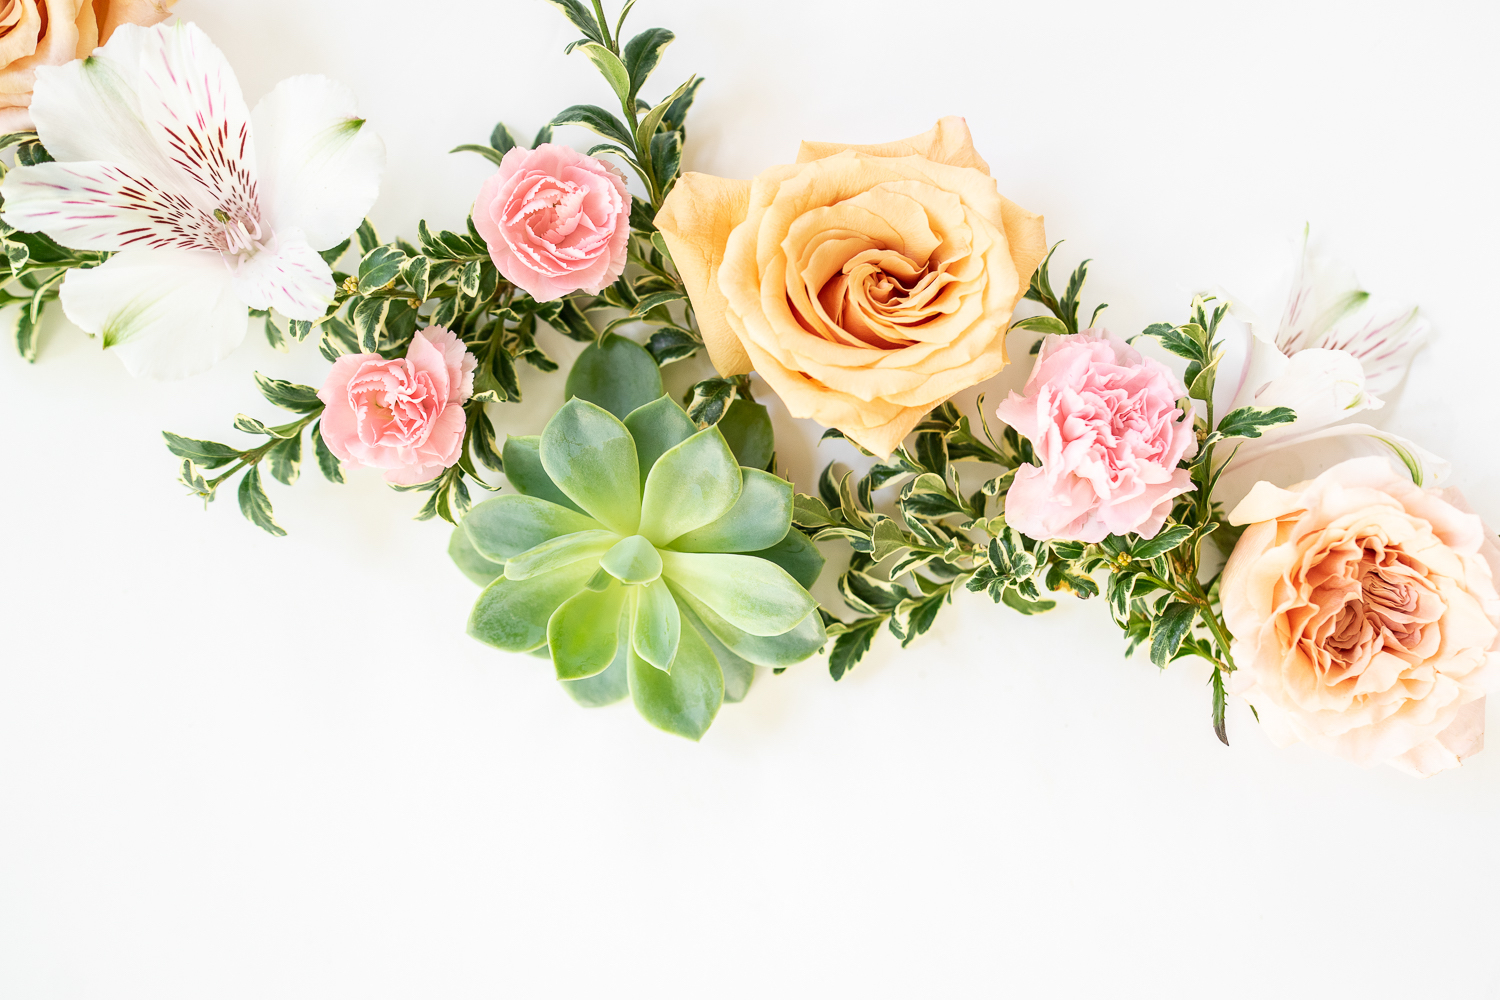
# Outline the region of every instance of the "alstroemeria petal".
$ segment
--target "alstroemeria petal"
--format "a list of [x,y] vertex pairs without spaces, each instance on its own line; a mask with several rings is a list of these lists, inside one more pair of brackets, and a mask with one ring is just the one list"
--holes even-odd
[[753,635],[735,627],[680,588],[673,591],[685,609],[704,625],[708,632],[738,657],[750,663],[773,667],[785,667],[801,662],[817,652],[828,640],[820,615],[815,612],[809,614],[791,630],[772,636]]
[[384,142],[358,115],[355,95],[347,88],[323,76],[299,76],[282,81],[255,107],[252,116],[258,153],[260,193],[265,222],[278,233],[284,228],[300,229],[314,250],[328,250],[353,233],[375,202],[386,157]]
[[1415,484],[1424,487],[1440,485],[1452,471],[1449,462],[1405,437],[1362,423],[1346,423],[1268,440],[1256,439],[1243,442],[1215,491],[1215,500],[1224,504],[1226,510],[1232,510],[1258,482],[1265,481],[1285,487],[1308,480],[1347,460],[1367,456],[1378,456],[1407,469]]
[[740,468],[723,436],[716,428],[710,427],[667,450],[652,467],[644,488],[639,532],[657,545],[667,545],[683,534],[716,521],[731,509],[741,494],[743,486]]
[[503,563],[554,537],[599,529],[602,525],[585,515],[537,497],[507,494],[477,504],[467,515],[462,524],[477,552],[492,562]]
[[664,581],[659,579],[637,588],[631,628],[632,644],[637,655],[658,669],[669,670],[678,650],[681,631],[681,620],[677,603]]
[[618,535],[602,529],[576,532],[552,538],[506,560],[504,575],[511,580],[525,580],[583,560],[590,560],[594,563],[618,541]]
[[528,652],[544,645],[548,638],[548,623],[555,611],[567,600],[580,592],[596,569],[586,561],[566,566],[553,572],[522,581],[498,578],[482,593],[470,615],[468,633],[486,644],[511,652]]
[[684,553],[667,550],[661,552],[665,576],[679,592],[686,592],[739,629],[756,636],[774,636],[790,631],[803,621],[816,606],[816,602],[785,570],[769,561],[749,556],[728,554]]
[[629,682],[633,698],[639,713],[657,728],[697,741],[707,731],[723,701],[724,688],[721,670],[710,649],[694,628],[683,628],[677,654],[668,673],[656,668],[635,654],[633,647],[628,662]]
[[1316,347],[1345,351],[1359,361],[1365,373],[1366,390],[1378,396],[1391,391],[1399,384],[1417,351],[1424,345],[1430,328],[1415,308],[1403,307],[1389,308],[1372,302],[1341,320],[1317,339]]
[[666,451],[683,442],[698,432],[698,428],[679,405],[669,396],[664,395],[626,415],[624,422],[635,440],[641,481],[643,487],[654,464]]
[[560,605],[549,619],[547,629],[548,644],[558,680],[578,680],[597,675],[607,669],[615,659],[620,639],[619,630],[623,620],[622,607],[627,596],[626,587],[613,583],[602,591],[583,590]]
[[640,519],[641,503],[637,456],[633,439],[623,423],[603,408],[576,397],[567,402],[548,423],[542,436],[540,452],[543,468],[558,488],[582,508],[612,530],[623,536],[636,535]]
[[754,552],[774,546],[785,538],[790,527],[793,504],[793,491],[790,483],[768,473],[752,469],[742,469],[743,489],[734,506],[713,522],[685,533],[672,542],[672,549],[691,552]]
[[248,309],[235,293],[232,277],[217,254],[178,250],[126,250],[96,268],[69,271],[59,294],[67,317],[86,332],[99,335],[106,350],[112,348],[133,375],[161,379],[183,378],[204,371],[240,345],[248,326]]
[[45,163],[11,170],[0,187],[4,200],[3,221],[26,232],[41,231],[64,246],[76,249],[110,251],[165,248],[218,252],[217,227],[209,216],[190,205],[185,207],[181,196],[173,194],[115,164],[85,161]]
[[290,319],[312,321],[322,317],[335,296],[335,287],[329,267],[298,230],[276,232],[270,245],[239,263],[234,276],[235,286],[241,299],[255,309],[273,309]]
[[[1261,448],[1279,438],[1304,435],[1381,404],[1366,392],[1364,371],[1358,360],[1344,352],[1313,348],[1300,351],[1285,359],[1274,378],[1257,386],[1252,377],[1236,401],[1236,406],[1289,407],[1297,413],[1297,422],[1267,429],[1258,441]],[[1277,352],[1274,346],[1258,341],[1252,346],[1257,355]],[[1252,362],[1252,370],[1259,367]]]

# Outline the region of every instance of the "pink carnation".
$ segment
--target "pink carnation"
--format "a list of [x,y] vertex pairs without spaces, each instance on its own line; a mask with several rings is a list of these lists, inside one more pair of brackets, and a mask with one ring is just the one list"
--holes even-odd
[[554,300],[581,289],[595,295],[620,277],[626,267],[631,201],[623,175],[611,165],[564,146],[544,143],[532,150],[514,148],[505,155],[498,171],[481,188],[473,211],[475,226],[486,242],[499,273],[539,301]]
[[1193,488],[1187,470],[1176,468],[1181,459],[1196,454],[1197,436],[1177,401],[1187,395],[1186,385],[1163,364],[1145,357],[1106,331],[1088,330],[1074,336],[1048,336],[1022,396],[1013,393],[998,407],[997,416],[1031,441],[1042,466],[1022,465],[1006,498],[1006,522],[1029,537],[1097,542],[1111,534],[1137,533],[1148,538],[1157,535],[1170,511],[1173,498]]
[[431,480],[459,460],[465,432],[464,404],[472,394],[476,360],[455,334],[439,326],[416,333],[404,359],[386,360],[377,354],[346,355],[335,362],[318,395],[326,405],[320,431],[331,452],[342,461],[387,470],[387,481],[408,486]]

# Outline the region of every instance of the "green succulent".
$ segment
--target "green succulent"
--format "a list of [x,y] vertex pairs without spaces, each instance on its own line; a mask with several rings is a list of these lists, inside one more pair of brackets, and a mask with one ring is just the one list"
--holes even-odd
[[661,729],[697,740],[707,730],[723,701],[743,698],[758,666],[784,667],[808,658],[827,641],[817,603],[807,590],[822,569],[823,557],[791,524],[792,485],[761,469],[742,467],[718,426],[700,430],[673,399],[664,395],[619,417],[597,404],[575,396],[551,419],[540,437],[510,437],[504,449],[505,474],[516,491],[474,506],[455,534],[450,551],[461,569],[486,586],[470,615],[469,634],[501,650],[550,654],[558,679],[585,705],[609,704],[630,695],[642,716]]

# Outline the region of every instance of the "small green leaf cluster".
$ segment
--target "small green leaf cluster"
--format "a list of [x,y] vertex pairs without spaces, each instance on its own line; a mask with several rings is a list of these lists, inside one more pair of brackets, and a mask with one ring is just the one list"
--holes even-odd
[[[1030,317],[1014,322],[1011,329],[1029,330],[1048,335],[1066,335],[1081,332],[1078,320],[1082,289],[1086,281],[1091,260],[1085,259],[1073,271],[1062,296],[1058,298],[1050,282],[1050,266],[1052,258],[1062,241],[1053,245],[1033,275],[1025,298],[1043,304],[1053,315]],[[1107,305],[1102,303],[1094,308],[1087,328],[1092,328]],[[1029,351],[1033,356],[1039,353],[1042,341],[1038,339]]]
[[[110,253],[72,250],[61,246],[44,234],[22,232],[0,221],[0,308],[18,304],[14,339],[18,353],[28,362],[35,362],[39,346],[38,329],[46,307],[58,299],[60,286],[69,270],[97,267],[110,257]],[[33,132],[20,132],[0,136],[0,150],[14,148],[16,163],[25,167],[53,160]],[[7,169],[0,163],[0,180]]]
[[[649,723],[695,741],[706,732],[723,702],[743,699],[758,664],[780,669],[808,658],[827,641],[815,601],[807,591],[822,570],[822,555],[792,526],[792,485],[743,461],[717,426],[701,429],[665,394],[641,403],[650,383],[637,383],[642,395],[629,399],[616,392],[598,401],[575,394],[536,437],[509,437],[504,449],[508,480],[518,491],[476,505],[455,532],[449,551],[460,569],[485,588],[473,610],[468,629],[479,640],[509,652],[545,652],[570,695],[586,706],[609,704],[629,696]],[[617,338],[607,349],[638,352],[640,366],[655,366],[643,348]]]

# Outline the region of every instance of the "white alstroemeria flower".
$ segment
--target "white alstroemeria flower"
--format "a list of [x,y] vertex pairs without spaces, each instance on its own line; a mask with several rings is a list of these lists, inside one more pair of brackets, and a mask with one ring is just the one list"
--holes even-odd
[[1430,329],[1414,307],[1378,301],[1361,288],[1351,269],[1313,254],[1305,230],[1301,254],[1284,297],[1262,312],[1235,302],[1221,327],[1227,347],[1215,394],[1219,414],[1244,406],[1289,407],[1297,413],[1297,422],[1267,429],[1261,438],[1235,442],[1238,448],[1220,494],[1228,496],[1271,474],[1266,460],[1275,455],[1278,465],[1301,470],[1274,476],[1302,475],[1321,466],[1325,458],[1335,461],[1364,453],[1398,457],[1419,483],[1430,484],[1448,474],[1448,463],[1405,438],[1363,423],[1347,422],[1356,414],[1384,406],[1381,396],[1397,387]]
[[355,98],[346,88],[320,76],[285,79],[250,114],[234,74],[223,55],[196,25],[179,23],[148,28],[124,25],[91,57],[56,68],[39,67],[31,111],[41,141],[57,162],[13,169],[3,183],[4,221],[20,230],[40,231],[69,248],[119,252],[98,269],[70,271],[60,290],[67,317],[115,351],[134,376],[181,378],[203,371],[240,345],[248,329],[248,309],[274,309],[290,319],[316,320],[335,297],[331,270],[318,253],[338,245],[357,228],[377,196],[385,155],[383,142],[357,117]]

